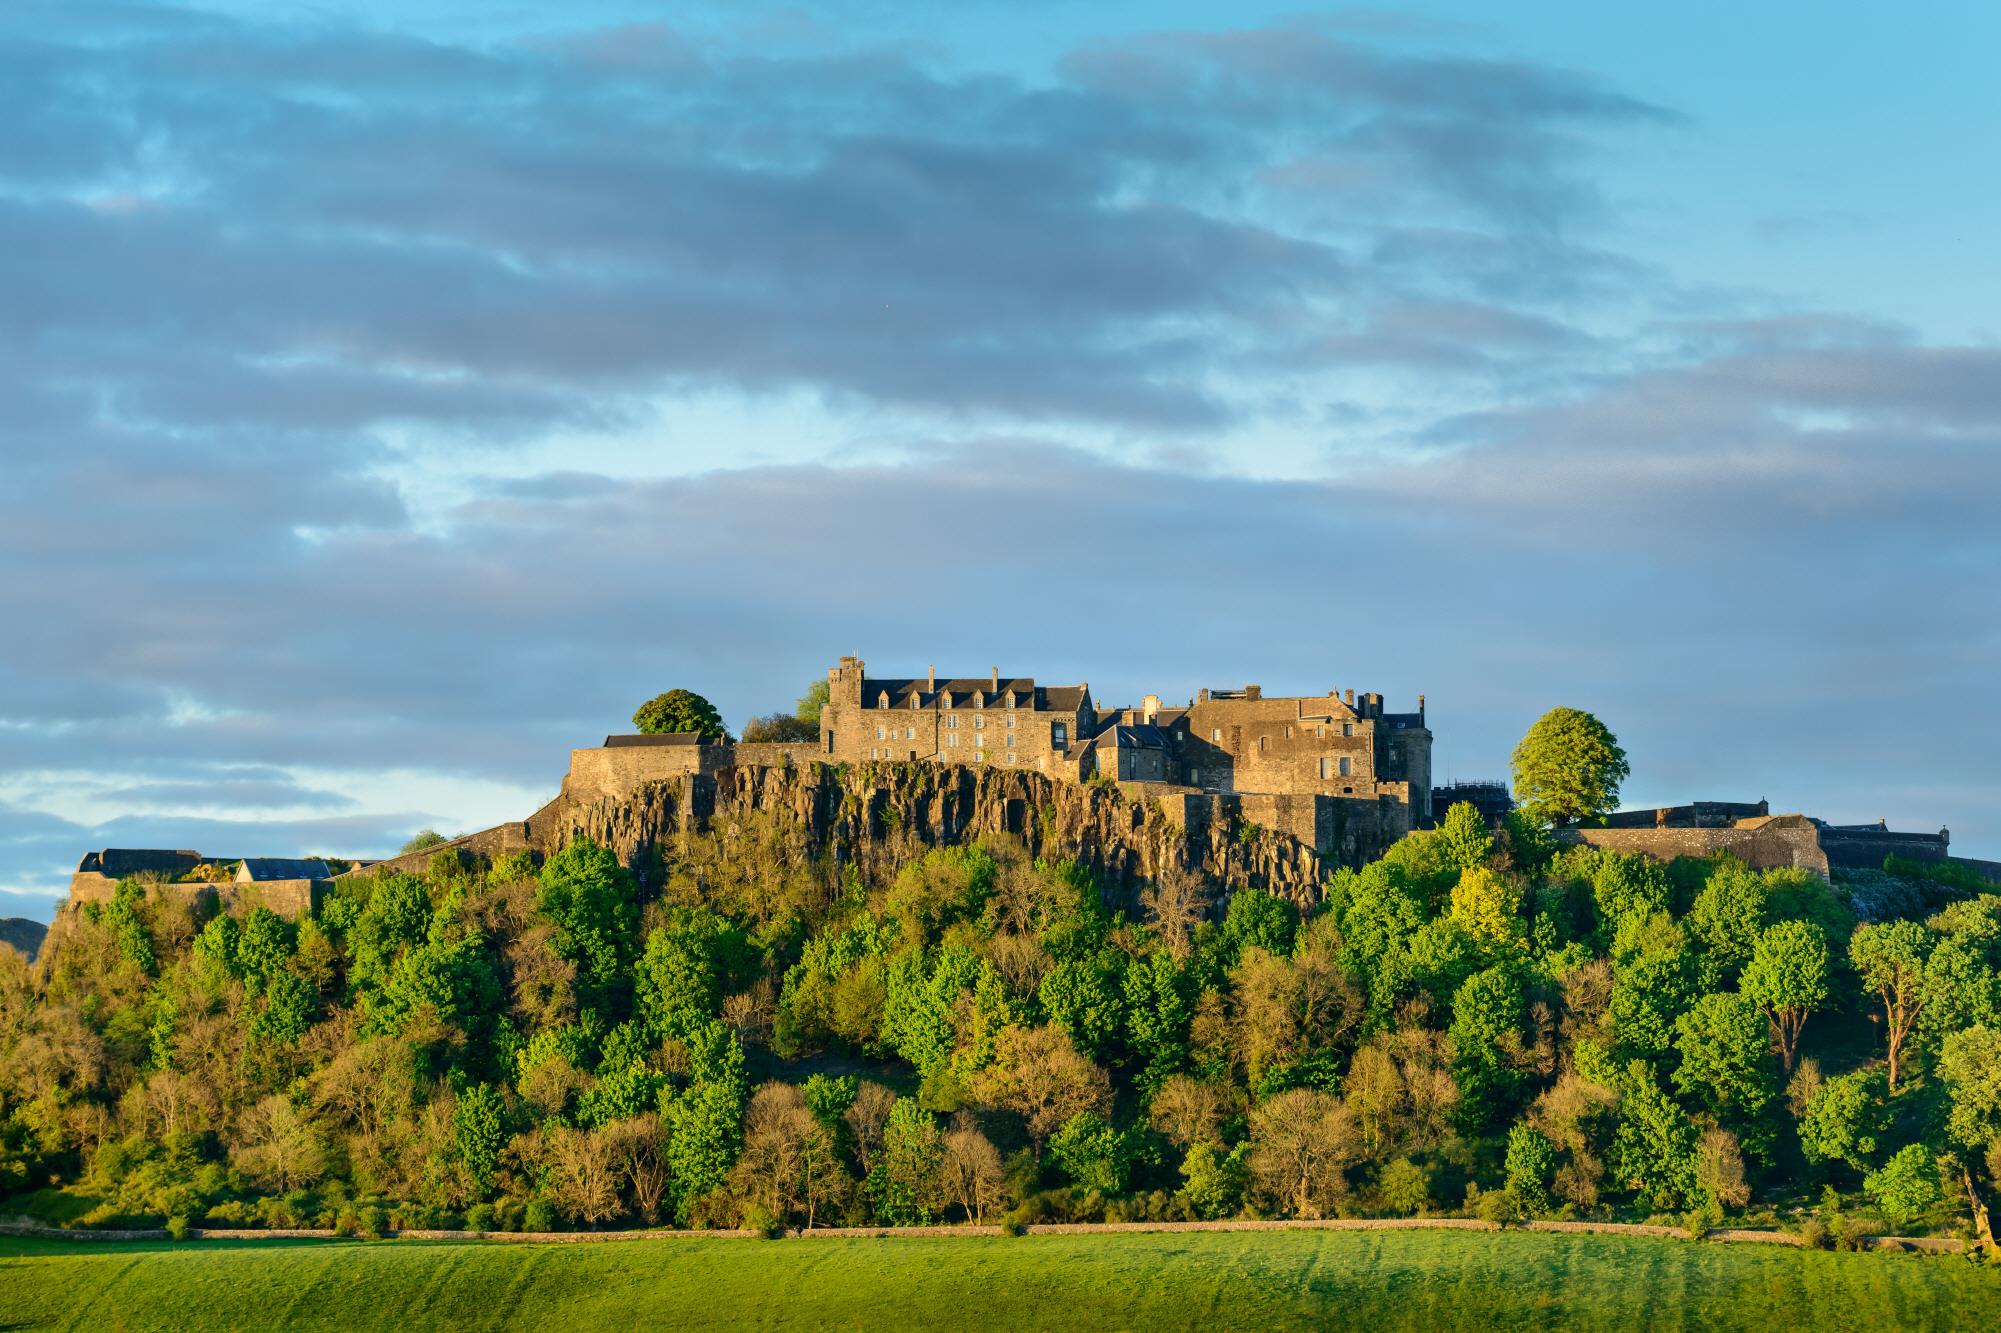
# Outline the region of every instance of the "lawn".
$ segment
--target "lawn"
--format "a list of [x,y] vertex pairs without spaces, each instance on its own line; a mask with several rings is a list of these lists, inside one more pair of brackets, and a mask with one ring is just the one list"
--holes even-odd
[[1955,1258],[1811,1252],[1775,1247],[1528,1232],[1294,1232],[1076,1235],[978,1239],[798,1240],[669,1239],[562,1245],[443,1242],[244,1242],[148,1243],[0,1240],[0,1329],[229,1329],[757,1329],[1210,1329],[1551,1327],[1809,1329],[1938,1329],[1992,1326],[2001,1313],[2001,1273]]

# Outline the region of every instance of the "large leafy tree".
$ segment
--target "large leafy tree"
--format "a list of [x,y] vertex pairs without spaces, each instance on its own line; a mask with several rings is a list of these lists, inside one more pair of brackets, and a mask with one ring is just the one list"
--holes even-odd
[[1682,1059],[1673,1076],[1676,1087],[1725,1125],[1737,1131],[1746,1148],[1761,1155],[1770,1147],[1773,1132],[1765,1113],[1778,1093],[1767,1042],[1767,1023],[1756,1005],[1748,998],[1730,991],[1705,994],[1676,1022],[1677,1046]]
[[1893,1094],[1897,1090],[1905,1048],[1927,998],[1923,986],[1927,958],[1934,941],[1931,932],[1918,922],[1906,920],[1859,926],[1851,937],[1849,955],[1863,986],[1876,994],[1884,1009],[1888,1083]]
[[1743,996],[1766,1011],[1779,1047],[1785,1071],[1789,1074],[1796,1062],[1800,1033],[1808,1016],[1827,1001],[1828,951],[1819,930],[1805,921],[1783,921],[1761,932],[1740,981]]
[[1616,808],[1621,783],[1631,774],[1627,758],[1612,732],[1594,714],[1561,706],[1547,712],[1534,723],[1515,748],[1512,758],[1514,793],[1521,810],[1547,823],[1566,824],[1602,815]]
[[706,738],[723,738],[727,733],[717,709],[705,697],[685,689],[674,689],[658,696],[640,706],[633,716],[633,722],[641,734],[696,733]]

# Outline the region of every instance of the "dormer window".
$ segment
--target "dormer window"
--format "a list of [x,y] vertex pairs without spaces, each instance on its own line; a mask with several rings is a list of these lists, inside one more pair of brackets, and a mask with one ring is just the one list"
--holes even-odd
[[974,708],[983,710],[984,706],[984,692],[974,694]]
[[1006,700],[1006,708],[1011,709],[1016,707],[1016,693],[1012,690],[1007,693]]
[[890,705],[890,697],[887,692],[879,694],[877,704],[878,708],[883,709],[887,709]]
[[950,709],[954,706],[951,692],[947,691],[940,696],[941,706],[946,709]]
[[909,698],[909,705],[912,710],[918,709],[921,705],[921,696],[919,692],[913,691]]

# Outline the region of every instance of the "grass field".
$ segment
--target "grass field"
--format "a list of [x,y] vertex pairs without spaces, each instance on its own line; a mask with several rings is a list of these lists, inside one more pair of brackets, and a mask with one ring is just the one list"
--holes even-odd
[[959,1239],[756,1241],[696,1238],[558,1245],[445,1242],[204,1242],[188,1244],[0,1240],[0,1328],[106,1330],[298,1328],[353,1332],[369,1329],[1084,1329],[1525,1328],[1960,1329],[1993,1326],[2001,1316],[2001,1272],[1950,1259],[1596,1236],[1516,1233],[1306,1231]]

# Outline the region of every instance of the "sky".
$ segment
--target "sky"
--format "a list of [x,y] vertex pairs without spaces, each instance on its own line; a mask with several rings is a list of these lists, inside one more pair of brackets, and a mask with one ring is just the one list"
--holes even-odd
[[1501,778],[1514,740],[1550,706],[1597,712],[1630,753],[1629,805],[1721,798],[1951,835],[1957,853],[2001,859],[2001,346],[1997,341],[2001,9],[1989,5],[1452,3],[1317,11],[1252,3],[648,4],[15,4],[0,15],[0,915],[50,916],[80,855],[101,846],[187,846],[213,856],[389,853],[421,827],[461,833],[527,814],[556,789],[571,749],[625,728],[638,702],[677,685],[709,695],[732,723],[785,707],[843,653],[884,674],[1008,672],[1091,686],[1109,704],[1255,682],[1272,694],[1375,689],[1400,709],[1426,695],[1440,778]]

